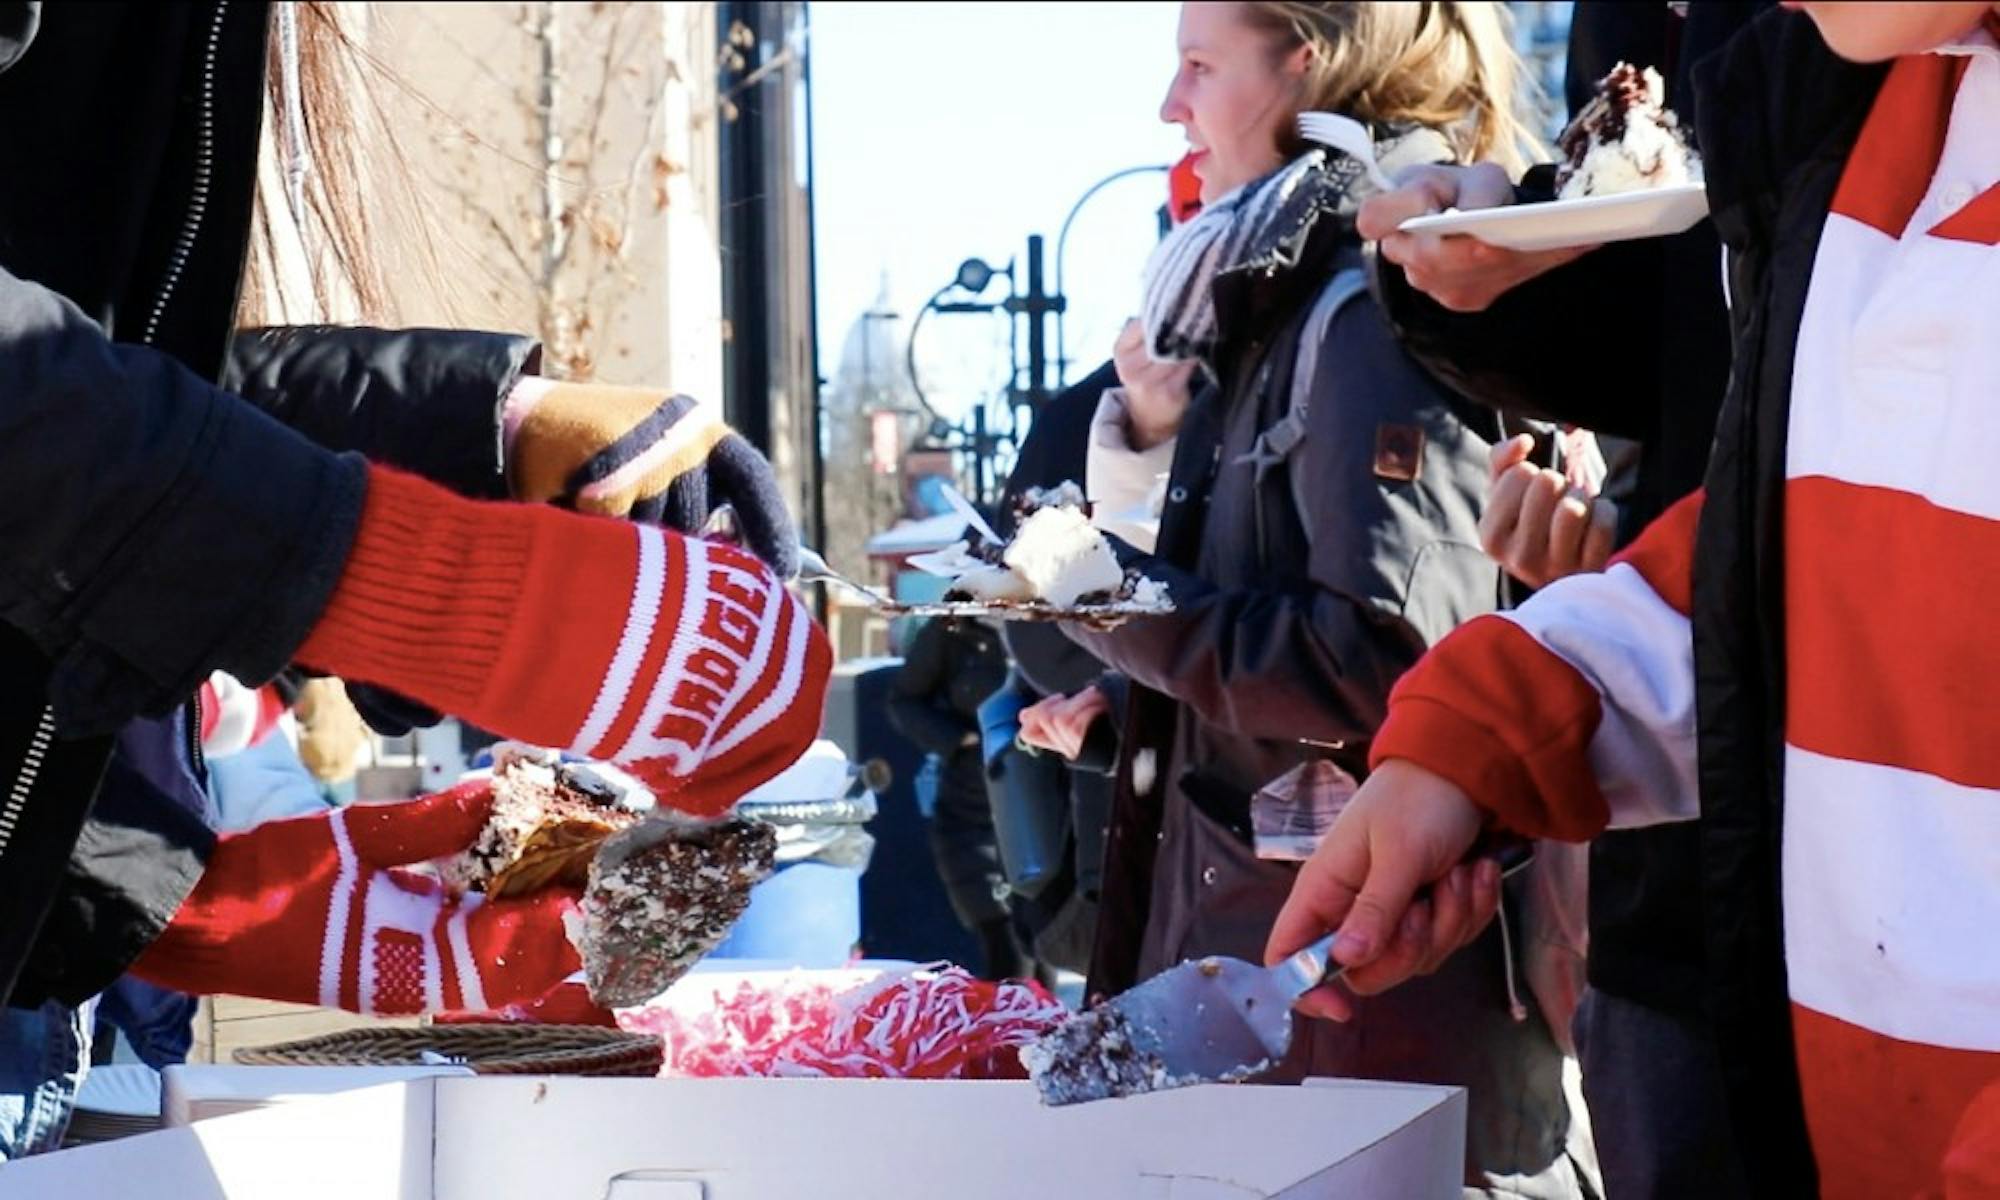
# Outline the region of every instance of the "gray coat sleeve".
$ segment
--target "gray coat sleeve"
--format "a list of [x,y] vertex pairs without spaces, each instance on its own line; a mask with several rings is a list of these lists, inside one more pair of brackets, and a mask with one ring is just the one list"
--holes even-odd
[[0,451],[0,618],[30,636],[56,663],[49,696],[66,735],[109,731],[138,713],[161,714],[185,699],[214,668],[256,681],[275,675],[315,622],[340,574],[359,516],[366,466],[359,456],[334,454],[151,349],[109,342],[98,326],[59,295],[0,272]]
[[[1207,723],[1245,736],[1364,742],[1380,724],[1393,683],[1432,643],[1462,620],[1495,607],[1499,571],[1477,546],[1476,521],[1484,488],[1488,443],[1464,426],[1443,390],[1399,349],[1375,305],[1358,301],[1341,310],[1329,328],[1312,376],[1294,382],[1310,389],[1307,434],[1283,469],[1293,473],[1299,518],[1311,526],[1307,582],[1283,589],[1219,588],[1153,556],[1126,551],[1127,563],[1168,584],[1177,608],[1171,616],[1140,618],[1108,633],[1069,630],[1112,668],[1189,706]],[[1377,472],[1379,437],[1407,445],[1409,432],[1422,432],[1421,470],[1408,482]],[[1272,481],[1263,492],[1278,498],[1284,489]]]

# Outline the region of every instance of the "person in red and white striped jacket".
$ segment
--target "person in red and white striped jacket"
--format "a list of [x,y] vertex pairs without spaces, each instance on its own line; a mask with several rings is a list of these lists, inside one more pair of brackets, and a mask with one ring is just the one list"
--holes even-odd
[[[1435,966],[1492,915],[1498,869],[1459,862],[1487,828],[1580,841],[1603,830],[1701,818],[1705,861],[1688,901],[1703,906],[1718,982],[1710,1005],[1734,1032],[1730,1109],[1757,1195],[2000,1197],[2000,638],[1986,615],[2000,580],[2000,5],[1804,5],[1836,62],[1795,15],[1772,13],[1705,67],[1698,97],[1711,200],[1732,257],[1736,370],[1706,488],[1670,510],[1604,572],[1560,580],[1516,611],[1470,621],[1403,678],[1370,758],[1375,770],[1303,872],[1270,940],[1273,959],[1333,929],[1349,988],[1368,993]],[[1331,987],[1306,998],[1307,1010],[1341,1017],[1348,997]]]

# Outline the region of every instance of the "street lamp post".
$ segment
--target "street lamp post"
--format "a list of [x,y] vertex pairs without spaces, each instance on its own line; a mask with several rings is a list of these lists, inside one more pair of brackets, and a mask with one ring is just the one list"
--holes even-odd
[[1059,306],[1056,310],[1057,369],[1055,386],[1059,389],[1067,384],[1068,359],[1064,317],[1067,299],[1064,270],[1067,240],[1073,221],[1087,202],[1107,186],[1125,178],[1141,174],[1167,172],[1170,168],[1164,164],[1150,164],[1121,169],[1099,180],[1084,192],[1072,206],[1060,226],[1054,263],[1054,294]]
[[1043,237],[1036,233],[1027,238],[1027,289],[1026,294],[1011,292],[1003,306],[1010,315],[1027,317],[1028,337],[1026,387],[1020,386],[1018,363],[1018,327],[1010,327],[1010,411],[1024,404],[1037,413],[1049,395],[1047,372],[1048,363],[1045,318],[1053,314],[1059,322],[1067,304],[1059,290],[1053,294],[1043,290]]
[[[989,428],[985,407],[976,407],[969,419],[969,428],[953,427],[937,416],[916,375],[915,338],[927,313],[952,314],[1005,312],[1009,318],[1009,379],[1007,390],[1011,429],[1018,431],[1018,409],[1023,406],[1037,412],[1050,395],[1046,319],[1053,314],[1059,322],[1066,304],[1061,294],[1045,291],[1043,269],[1044,239],[1038,233],[1027,238],[1026,289],[1021,291],[1012,260],[1000,270],[975,257],[962,262],[952,280],[931,295],[913,321],[906,353],[906,365],[914,391],[940,440],[954,431],[961,435],[954,448],[968,452],[972,458],[975,497],[983,502],[988,499],[987,458],[1009,436],[996,433]],[[994,302],[978,299],[997,277],[1007,280],[1007,296]],[[1020,320],[1027,320],[1025,376],[1023,372]],[[970,299],[948,301],[944,298],[954,290],[968,293]]]
[[[987,460],[998,440],[988,429],[984,405],[974,406],[968,430],[944,421],[923,391],[916,367],[916,337],[926,315],[933,311],[944,314],[1008,312],[1011,316],[1019,311],[1012,263],[998,270],[977,257],[963,260],[952,279],[934,292],[925,302],[913,320],[906,348],[906,366],[914,394],[930,423],[927,436],[942,447],[967,452],[972,462],[974,500],[984,503],[987,498]],[[1008,280],[1008,297],[997,302],[977,299],[997,277]],[[955,290],[967,293],[973,299],[948,301],[943,298]],[[1015,357],[1010,349],[1010,392],[1014,390]],[[1031,272],[1032,290],[1039,292],[1039,268]],[[1039,251],[1039,238],[1032,238],[1030,251]],[[956,442],[948,440],[953,433],[960,435]]]

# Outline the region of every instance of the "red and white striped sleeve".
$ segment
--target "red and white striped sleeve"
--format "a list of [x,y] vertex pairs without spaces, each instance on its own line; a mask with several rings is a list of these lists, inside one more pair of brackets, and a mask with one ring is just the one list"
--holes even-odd
[[1445,638],[1405,675],[1392,693],[1389,715],[1372,747],[1370,763],[1407,759],[1452,781],[1509,828],[1525,835],[1583,841],[1607,827],[1632,827],[1691,819],[1696,815],[1694,672],[1689,613],[1693,548],[1703,496],[1698,491],[1669,509],[1603,572],[1571,576],[1550,585],[1514,611],[1477,618]]
[[250,688],[223,672],[214,672],[200,688],[200,711],[202,719],[199,735],[204,755],[213,758],[223,758],[259,744],[276,728],[287,708],[271,686]]

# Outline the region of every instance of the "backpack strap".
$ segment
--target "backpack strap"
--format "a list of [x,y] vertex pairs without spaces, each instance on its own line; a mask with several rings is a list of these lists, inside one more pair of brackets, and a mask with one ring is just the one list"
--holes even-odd
[[[1309,403],[1318,359],[1334,319],[1351,302],[1367,292],[1367,280],[1364,268],[1350,267],[1338,271],[1320,293],[1303,326],[1289,388],[1288,412],[1278,421],[1260,433],[1250,449],[1236,461],[1254,468],[1256,482],[1261,484],[1267,471],[1287,461],[1306,437]],[[1313,536],[1312,521],[1306,520],[1299,472],[1288,475],[1293,501],[1309,545]]]

